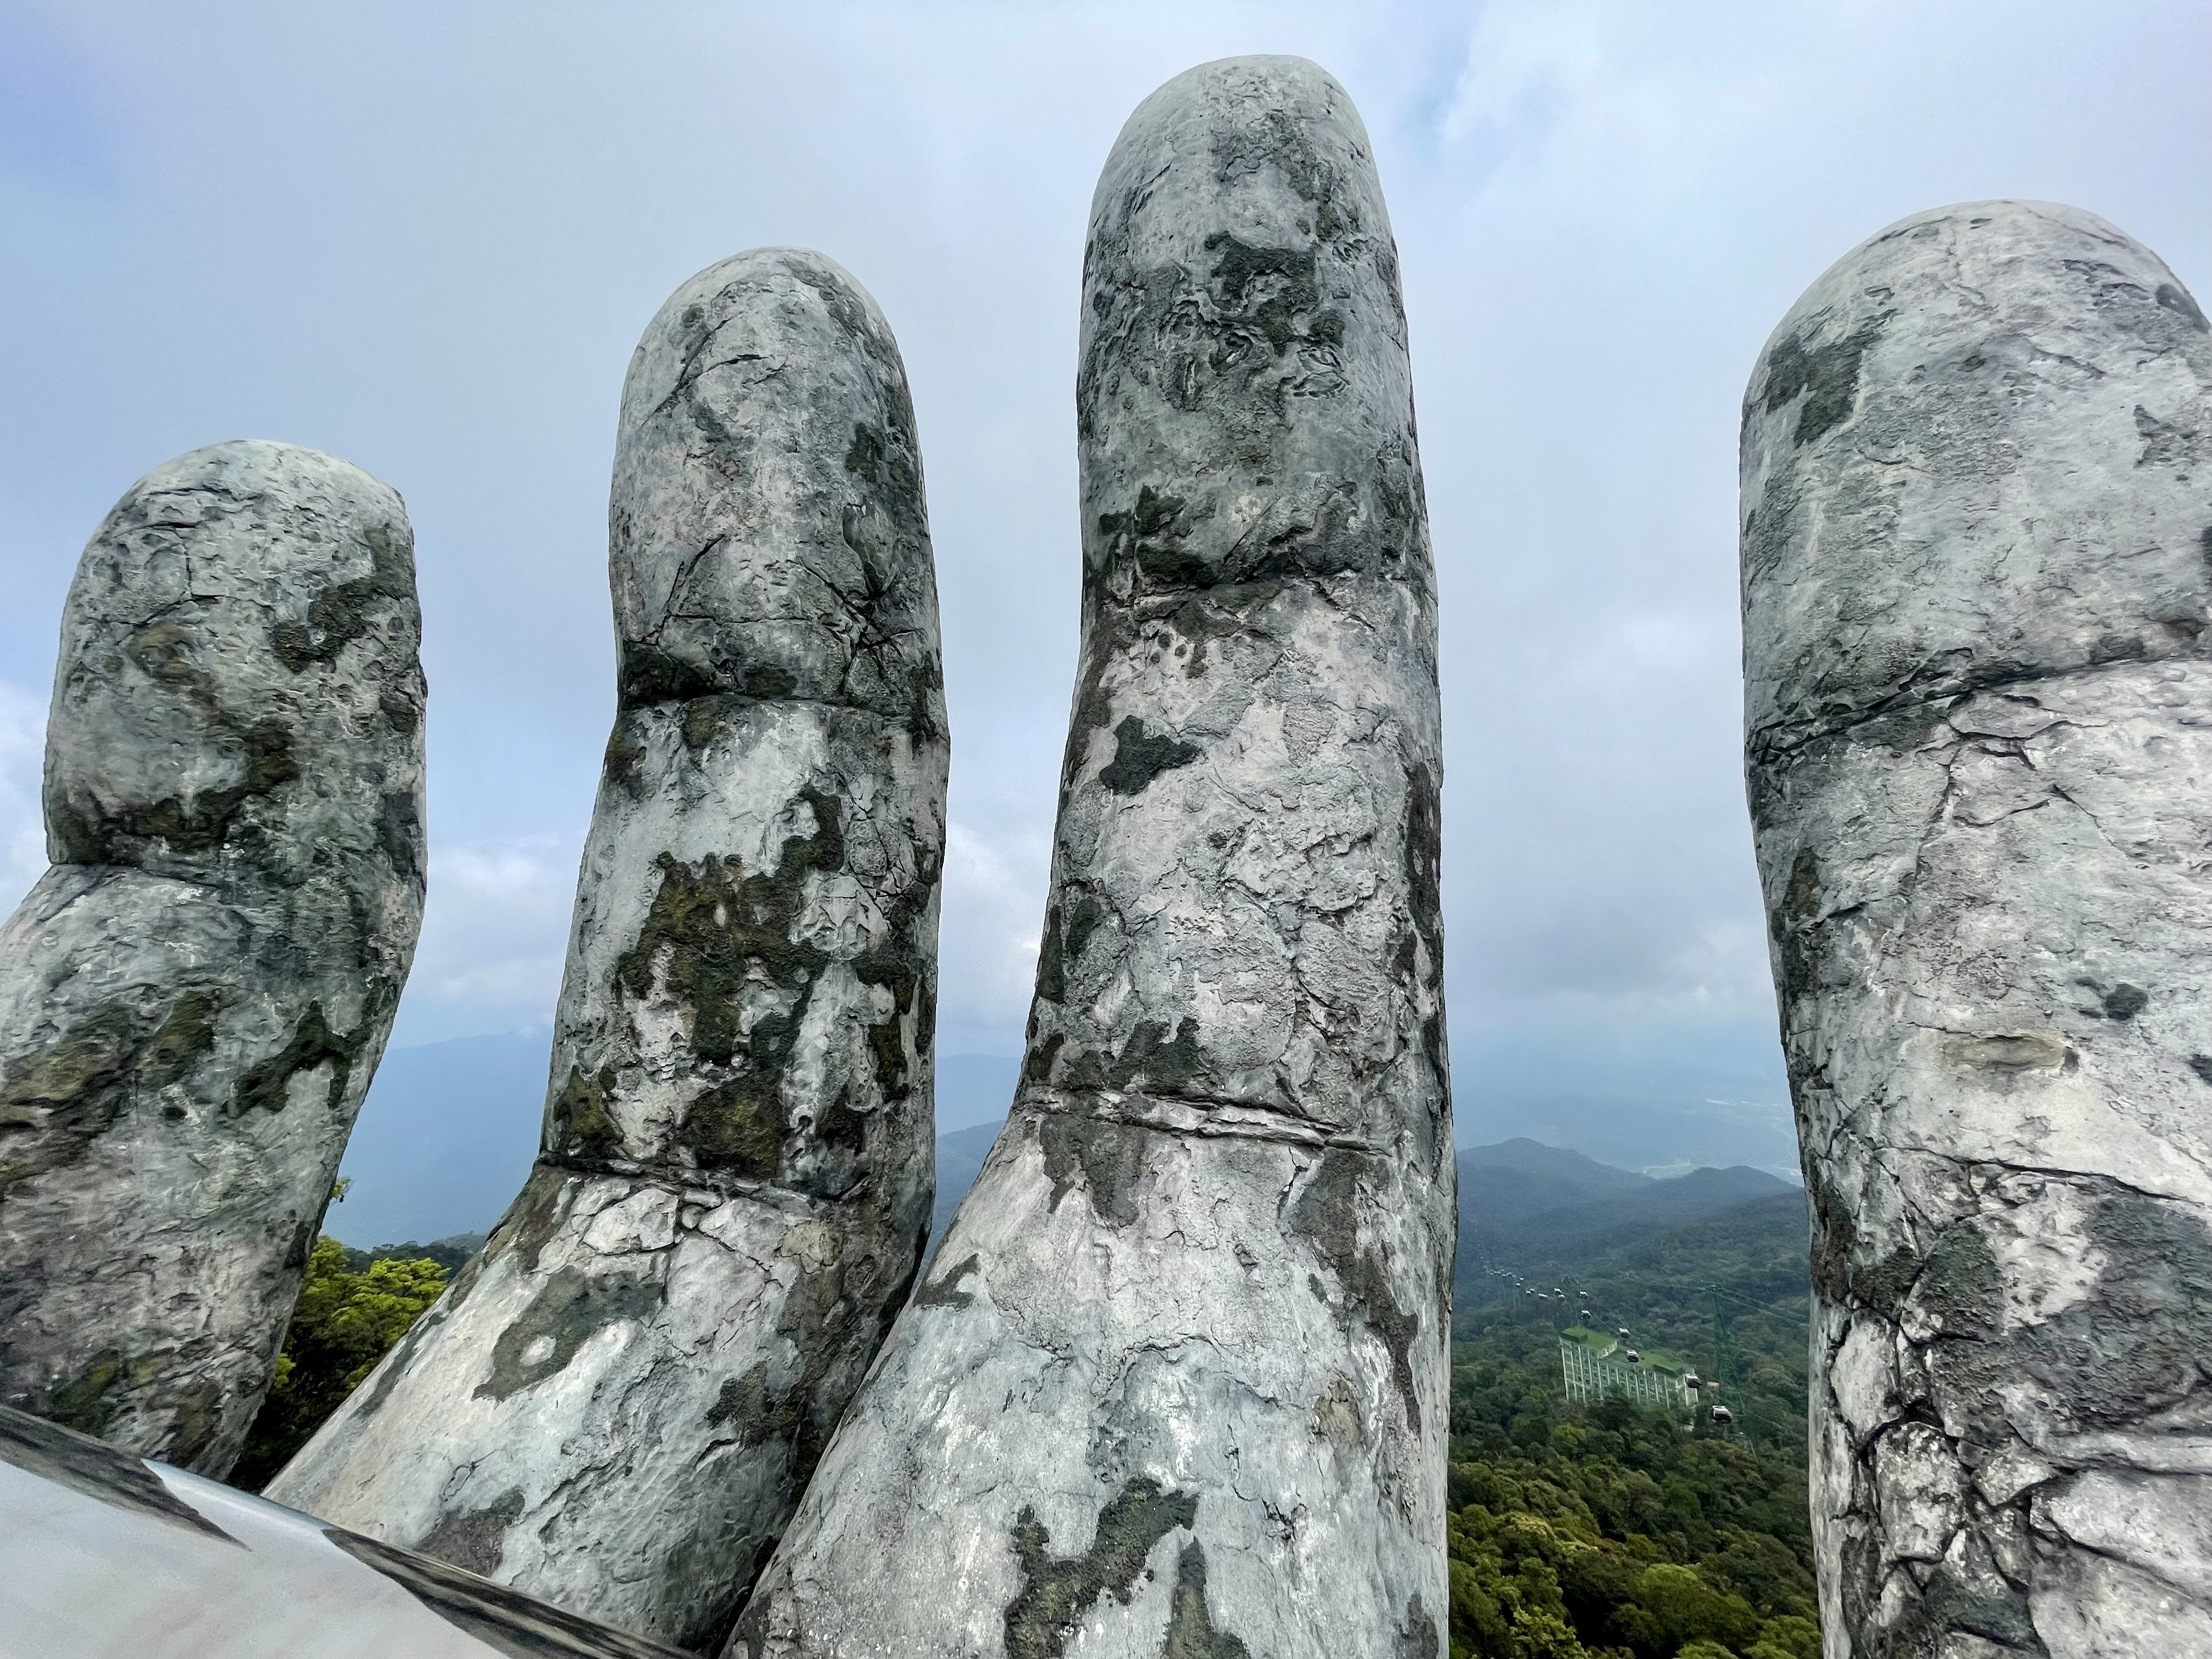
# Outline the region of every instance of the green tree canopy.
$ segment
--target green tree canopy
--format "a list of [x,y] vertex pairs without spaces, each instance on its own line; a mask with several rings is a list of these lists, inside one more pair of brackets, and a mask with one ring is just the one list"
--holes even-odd
[[448,1271],[436,1261],[375,1259],[356,1271],[349,1263],[347,1248],[325,1235],[313,1249],[300,1297],[277,1363],[274,1384],[250,1431],[246,1449],[230,1477],[232,1485],[257,1491],[284,1465],[446,1288]]

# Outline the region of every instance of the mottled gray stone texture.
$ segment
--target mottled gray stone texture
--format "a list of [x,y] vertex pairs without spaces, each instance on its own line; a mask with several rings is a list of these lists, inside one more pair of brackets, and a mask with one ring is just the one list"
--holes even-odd
[[268,1491],[281,1502],[466,1567],[593,1617],[691,1647],[719,1643],[913,1282],[933,1198],[933,1021],[947,753],[933,567],[911,404],[891,331],[858,283],[818,254],[769,248],[726,260],[684,285],[648,326],[626,382],[609,520],[621,698],[583,864],[537,1170],[477,1261]]
[[2199,307],[2157,258],[2100,219],[2065,206],[1994,201],[1915,216],[1863,245],[1819,280],[1777,330],[1752,380],[1743,416],[1742,531],[1748,785],[1813,1220],[1813,1497],[1830,1656],[2042,1654],[2079,1659],[2212,1654],[2212,671],[2203,646],[2212,592],[2212,338]]
[[1443,1655],[1448,1294],[1455,1223],[1437,907],[1439,742],[1433,586],[1394,244],[1364,129],[1341,88],[1309,62],[1263,57],[1201,66],[1152,94],[1123,129],[1097,190],[1086,256],[1079,398],[1085,569],[1082,650],[1025,1071],[1009,1122],[838,1436],[726,1651],[738,1656],[1206,1656],[1209,1658]]
[[194,451],[155,471],[127,491],[87,547],[66,602],[46,751],[46,814],[52,865],[0,932],[0,1401],[204,1474],[227,1472],[263,1399],[344,1145],[386,1040],[416,945],[423,901],[422,680],[410,531],[398,495],[350,465],[288,445],[243,441]]

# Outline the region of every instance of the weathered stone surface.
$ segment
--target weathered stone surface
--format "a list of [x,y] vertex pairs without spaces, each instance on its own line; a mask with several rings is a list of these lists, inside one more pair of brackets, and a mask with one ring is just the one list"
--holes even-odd
[[415,948],[423,897],[422,678],[410,534],[399,496],[356,468],[305,449],[240,441],[191,452],[134,484],[88,545],[65,606],[46,771],[51,867],[0,933],[0,1401],[210,1474],[228,1471],[259,1405],[351,1125],[381,1052]]
[[1266,57],[1204,65],[1153,94],[1123,129],[1097,188],[1086,261],[1079,412],[1085,569],[1083,646],[1027,1060],[1012,1116],[838,1435],[726,1650],[732,1655],[1087,1654],[1441,1656],[1446,1598],[1443,1528],[1448,1299],[1454,1220],[1437,901],[1439,741],[1433,589],[1393,240],[1363,129],[1341,88],[1304,60]]
[[1748,781],[1814,1224],[1814,1505],[1831,1656],[2027,1650],[2075,1656],[2198,1653],[2212,1638],[2204,1516],[2212,1510],[2212,1376],[2203,1340],[2212,1292],[2212,903],[2203,877],[2212,829],[2212,671],[2201,646],[2212,596],[2212,336],[2197,306],[2156,257],[2091,215],[2051,204],[1990,202],[1911,217],[1849,254],[1813,287],[1777,331],[1749,386],[1742,445]]
[[870,298],[819,255],[780,248],[740,254],[685,283],[649,326],[627,380],[610,519],[622,696],[582,868],[537,1172],[477,1261],[269,1490],[280,1501],[462,1565],[594,1617],[690,1646],[719,1642],[910,1285],[931,1215],[936,929],[948,760],[932,563],[911,408],[895,341]]

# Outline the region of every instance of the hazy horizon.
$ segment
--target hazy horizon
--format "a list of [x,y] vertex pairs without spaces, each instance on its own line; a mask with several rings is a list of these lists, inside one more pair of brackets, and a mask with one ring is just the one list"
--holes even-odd
[[1204,59],[1261,50],[1311,56],[1346,83],[1372,135],[1400,246],[1443,609],[1448,976],[1456,1098],[1468,1124],[1559,1101],[1571,1121],[1644,1104],[1782,1162],[1790,1133],[1740,773],[1734,458],[1741,385],[1771,327],[1823,268],[1891,221],[1938,204],[2002,195],[2070,200],[2111,218],[2212,289],[2200,88],[2212,12],[2179,5],[1632,4],[867,6],[388,4],[372,9],[0,0],[1,341],[0,554],[16,599],[0,617],[0,900],[11,904],[43,869],[39,763],[60,603],[83,542],[130,481],[182,450],[245,434],[309,444],[365,465],[406,495],[416,533],[429,681],[430,910],[395,1042],[547,1029],[565,951],[576,866],[613,702],[603,526],[617,388],[639,331],[693,270],[750,245],[818,246],[870,288],[896,331],[913,380],[939,566],[954,752],[939,1032],[945,1054],[1017,1054],[1030,988],[1077,630],[1073,390],[1081,247],[1092,183],[1121,120],[1158,82]]

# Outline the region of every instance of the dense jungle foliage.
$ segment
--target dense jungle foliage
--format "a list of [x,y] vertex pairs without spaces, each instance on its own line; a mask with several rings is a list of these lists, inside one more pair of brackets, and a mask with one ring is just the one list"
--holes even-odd
[[[1805,1417],[1807,1246],[1803,1200],[1768,1200],[1613,1248],[1525,1262],[1486,1261],[1462,1286],[1455,1322],[1450,1480],[1451,1640],[1457,1659],[1818,1659],[1820,1646],[1807,1499]],[[1558,1338],[1586,1306],[1652,1354],[1671,1353],[1721,1383],[1735,1422],[1721,1429],[1710,1415],[1641,1412],[1617,1399],[1589,1408],[1564,1401]],[[1527,1293],[1557,1286],[1569,1292],[1565,1302]]]
[[383,1246],[373,1252],[354,1251],[325,1234],[311,1252],[301,1295],[278,1358],[274,1383],[250,1431],[245,1452],[229,1476],[231,1485],[257,1492],[289,1461],[437,1297],[480,1238],[447,1240],[430,1245]]

